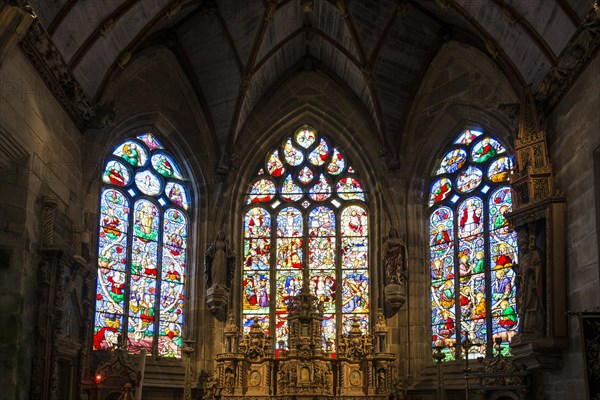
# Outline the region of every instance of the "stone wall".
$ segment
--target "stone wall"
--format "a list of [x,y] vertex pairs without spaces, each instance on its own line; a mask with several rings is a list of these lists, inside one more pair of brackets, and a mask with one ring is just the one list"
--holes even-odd
[[[567,206],[567,261],[568,279],[567,284],[568,302],[567,309],[572,312],[594,309],[600,305],[600,273],[598,239],[599,227],[598,223],[600,198],[595,186],[598,181],[600,173],[597,156],[600,146],[600,77],[600,55],[597,55],[584,71],[550,116],[546,122],[549,138],[551,160],[555,174],[556,186],[566,194]],[[549,399],[562,399],[568,397],[573,400],[585,398],[583,367],[578,318],[574,316],[568,316],[569,346],[564,352],[564,368],[544,376],[544,384]]]
[[52,195],[58,199],[57,215],[60,234],[55,237],[55,244],[62,247],[71,245],[72,224],[80,224],[82,219],[81,202],[81,166],[82,136],[49,91],[39,76],[19,49],[15,46],[0,67],[0,186],[0,324],[0,351],[2,361],[0,365],[0,399],[29,399],[29,384],[31,376],[36,313],[39,252],[41,245],[41,225],[40,220],[43,196]]

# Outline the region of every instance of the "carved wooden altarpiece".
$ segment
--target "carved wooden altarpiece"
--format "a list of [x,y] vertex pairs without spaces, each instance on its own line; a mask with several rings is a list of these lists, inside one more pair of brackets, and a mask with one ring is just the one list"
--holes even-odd
[[216,355],[217,366],[213,376],[206,385],[204,399],[220,399],[225,400],[252,399],[404,399],[404,390],[398,383],[396,366],[397,356],[386,352],[386,341],[387,327],[381,311],[378,316],[379,320],[374,329],[375,341],[373,335],[362,333],[359,322],[355,320],[349,332],[338,337],[337,354],[331,353],[331,344],[323,345],[322,332],[323,306],[305,285],[299,294],[291,299],[288,305],[289,341],[289,350],[275,353],[271,338],[265,334],[256,320],[248,332],[237,344],[238,331],[231,312],[225,328],[225,338],[226,352]]

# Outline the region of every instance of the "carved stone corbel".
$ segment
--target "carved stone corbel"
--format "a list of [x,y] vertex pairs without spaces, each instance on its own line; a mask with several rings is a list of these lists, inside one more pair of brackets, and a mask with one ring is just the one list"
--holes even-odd
[[15,4],[5,4],[4,6],[0,6],[0,32],[5,32],[5,34],[0,42],[0,68],[2,65],[3,61],[14,47],[25,35],[30,25],[35,20],[36,16],[31,9],[31,7],[19,6]]

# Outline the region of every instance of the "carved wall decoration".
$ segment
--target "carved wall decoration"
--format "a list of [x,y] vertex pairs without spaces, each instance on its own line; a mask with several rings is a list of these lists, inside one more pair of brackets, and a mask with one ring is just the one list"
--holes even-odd
[[38,309],[36,347],[36,356],[33,364],[32,381],[38,383],[32,385],[32,399],[78,399],[78,387],[71,382],[78,382],[84,377],[79,375],[87,362],[86,349],[90,347],[93,303],[90,297],[94,292],[94,270],[79,258],[65,256],[61,249],[42,249],[41,255]]
[[[81,374],[88,362],[86,349],[91,349],[91,330],[93,314],[93,302],[95,271],[76,251],[72,255],[71,248],[81,242],[74,226],[69,232],[63,232],[65,224],[70,223],[57,208],[59,202],[54,195],[43,197],[41,218],[42,246],[39,252],[40,260],[37,286],[38,296],[34,355],[32,371],[31,399],[52,399],[69,400],[79,398],[79,387],[76,383],[87,377]],[[64,243],[68,234],[72,234],[73,243]]]
[[537,88],[536,98],[543,102],[546,108],[553,108],[559,101],[589,61],[596,53],[600,44],[600,5],[598,1],[595,1],[591,9],[583,19],[583,23],[578,29],[569,43],[564,49],[559,56],[556,64],[547,74]]
[[[1,7],[0,12],[0,32],[3,32],[3,38],[0,44],[0,67],[2,62],[18,42],[22,39],[30,25],[37,17],[31,8],[24,4],[20,5],[14,4],[6,4]],[[11,32],[11,34],[4,35],[4,32]]]
[[530,374],[526,370],[526,366],[518,362],[512,357],[505,357],[499,350],[500,340],[495,346],[497,352],[495,357],[490,359],[481,360],[479,371],[476,375],[478,377],[479,385],[478,393],[485,399],[490,399],[511,398],[517,400],[526,399],[530,398],[531,392]]
[[586,381],[587,398],[594,399],[600,397],[600,311],[586,311],[578,314],[580,329],[582,351],[584,359],[584,366]]
[[95,380],[97,395],[94,399],[102,400],[113,396],[117,393],[120,394],[119,399],[134,399],[135,389],[139,384],[141,376],[136,364],[130,358],[125,347],[123,337],[120,337],[120,347],[114,351],[98,353],[104,360],[100,362],[95,371]]
[[112,103],[100,104],[94,104],[88,99],[80,85],[55,46],[50,36],[38,20],[37,20],[32,23],[23,39],[19,44],[21,48],[57,100],[79,129],[83,130],[91,128],[98,129],[112,124],[117,114]]

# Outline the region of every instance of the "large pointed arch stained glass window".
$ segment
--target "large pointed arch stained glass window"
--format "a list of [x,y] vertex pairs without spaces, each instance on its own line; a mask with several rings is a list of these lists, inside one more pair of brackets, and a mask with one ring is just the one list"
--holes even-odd
[[306,125],[269,152],[255,179],[249,185],[245,200],[243,254],[242,311],[244,330],[248,330],[256,318],[263,328],[274,336],[277,348],[287,348],[288,333],[287,318],[287,305],[291,297],[297,295],[304,283],[311,291],[324,304],[323,337],[323,348],[335,352],[336,335],[347,332],[356,318],[364,331],[368,330],[370,305],[369,289],[369,222],[365,190],[341,148],[337,147]]
[[181,169],[169,153],[151,133],[145,133],[127,139],[116,147],[105,163],[102,175],[102,188],[100,194],[100,213],[98,247],[98,269],[95,322],[93,346],[95,350],[116,348],[119,336],[123,337],[130,352],[137,353],[144,349],[153,356],[181,358],[184,299],[184,280],[186,264],[187,240],[189,222],[190,194]]
[[508,354],[510,341],[518,329],[519,321],[515,301],[516,286],[513,264],[517,262],[517,248],[516,233],[510,230],[505,215],[512,210],[512,197],[509,185],[509,175],[513,167],[513,162],[505,147],[496,139],[480,131],[468,130],[462,132],[448,149],[434,170],[429,195],[430,260],[432,321],[432,346],[443,346],[447,360],[453,360],[459,355],[458,350],[466,339],[475,344],[469,351],[469,358],[492,355],[493,345],[497,339],[501,342],[501,353]]

